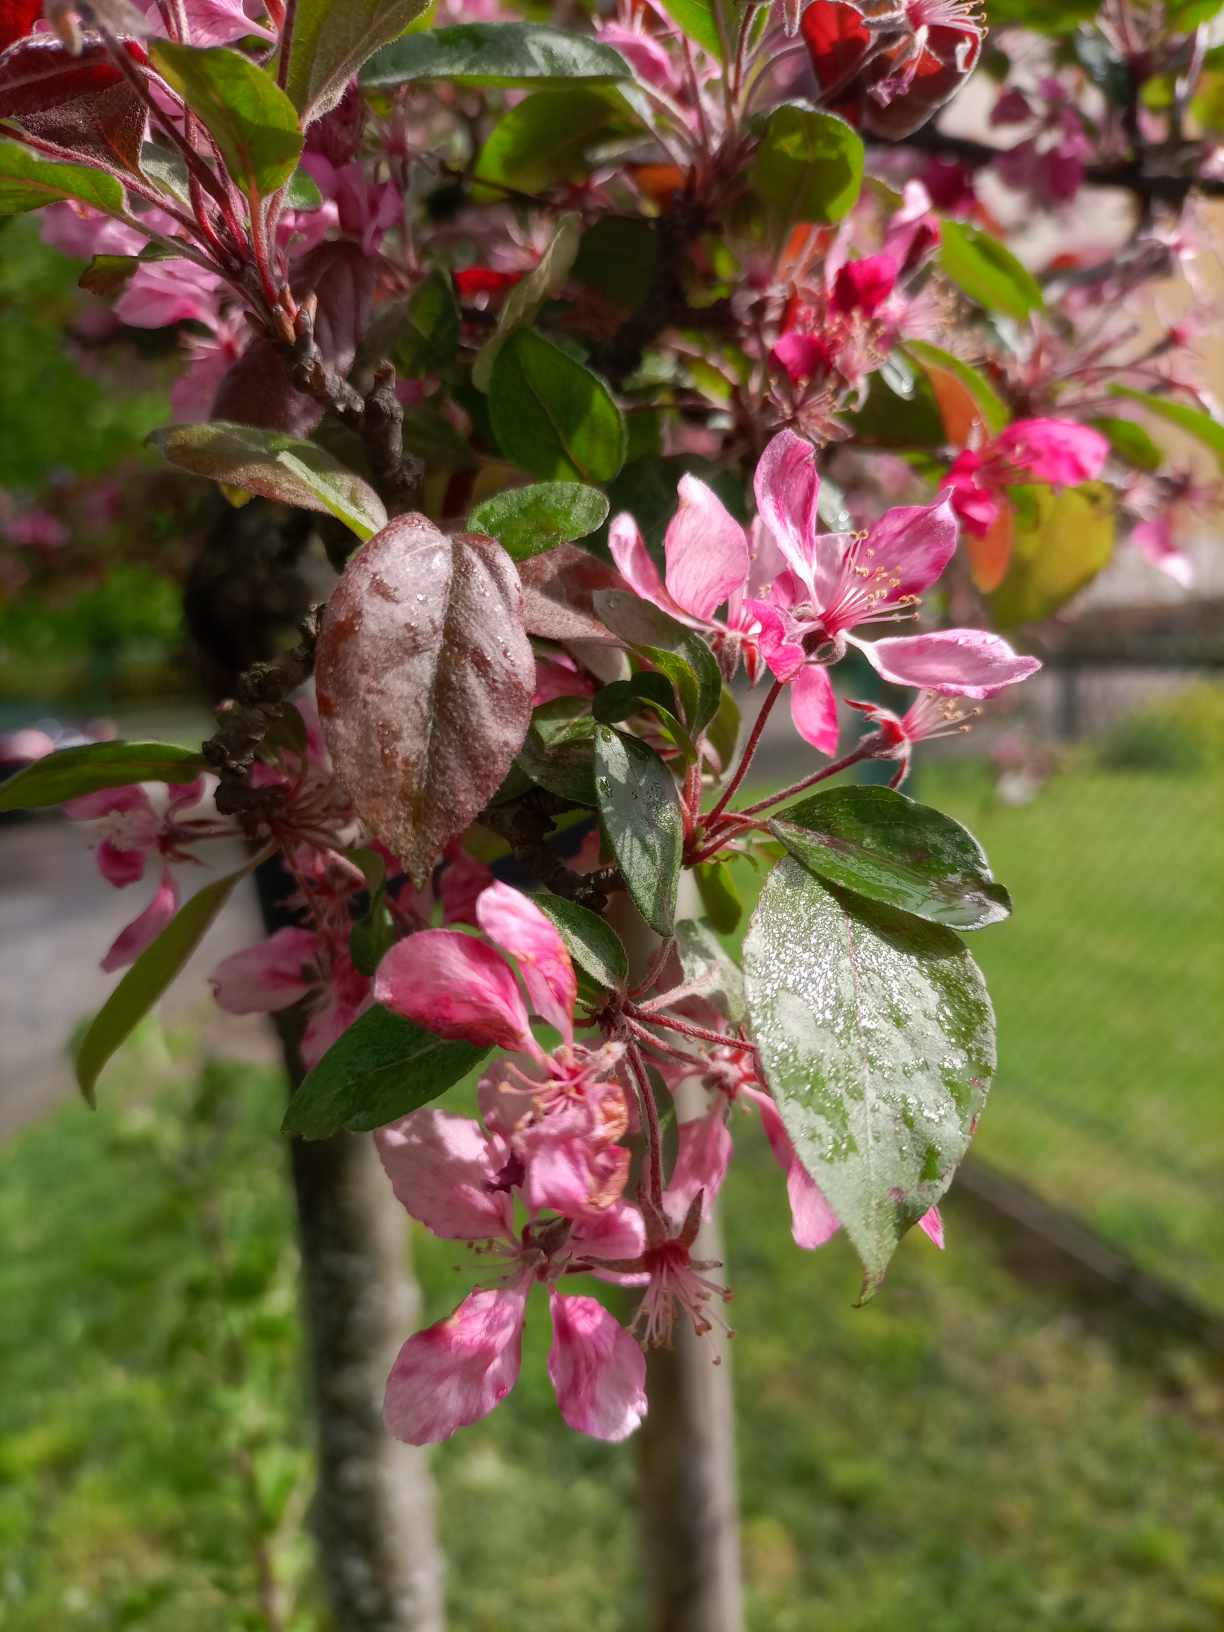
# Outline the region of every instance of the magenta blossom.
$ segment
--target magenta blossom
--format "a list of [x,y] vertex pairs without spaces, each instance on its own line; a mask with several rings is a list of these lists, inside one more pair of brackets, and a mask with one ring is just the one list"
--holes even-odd
[[953,699],[931,691],[923,691],[902,716],[876,703],[847,699],[848,706],[861,711],[876,728],[879,741],[873,757],[898,761],[898,768],[888,785],[899,788],[908,776],[913,747],[921,741],[962,733],[970,729],[971,721],[981,710],[964,708]]
[[563,1219],[542,1220],[534,1215],[517,1236],[513,1226],[512,1195],[518,1176],[512,1153],[498,1135],[489,1136],[474,1121],[427,1108],[376,1134],[380,1156],[398,1198],[413,1217],[442,1238],[489,1243],[508,1271],[494,1287],[471,1292],[447,1318],[407,1339],[388,1378],[384,1407],[386,1426],[396,1437],[417,1445],[436,1443],[487,1415],[512,1389],[519,1375],[527,1296],[533,1284],[547,1285],[554,1332],[547,1367],[563,1418],[573,1429],[603,1440],[618,1441],[632,1433],[646,1413],[645,1362],[639,1346],[595,1298],[560,1294],[555,1283],[565,1274],[594,1270],[603,1262],[637,1256],[646,1243],[639,1214],[624,1204],[589,1227]]
[[180,894],[170,863],[193,861],[186,847],[199,840],[218,836],[229,829],[205,816],[188,818],[185,813],[205,801],[209,785],[203,776],[181,785],[135,785],[106,789],[65,802],[63,809],[70,818],[92,824],[100,873],[113,886],[123,888],[142,880],[151,857],[159,857],[162,869],[152,901],[117,937],[102,960],[101,968],[108,973],[132,963],[169,923],[178,909]]
[[278,1012],[306,999],[311,1011],[301,1038],[301,1058],[310,1069],[371,1003],[370,980],[352,965],[347,939],[300,927],[285,927],[262,942],[230,955],[214,968],[210,978],[214,999],[225,1012],[238,1014]]
[[962,451],[950,469],[942,484],[950,493],[953,506],[964,527],[975,536],[986,537],[1000,512],[1003,493],[1008,486],[1029,481],[1042,482],[1058,489],[1097,479],[1109,454],[1109,442],[1097,429],[1053,417],[1014,421],[983,449]]

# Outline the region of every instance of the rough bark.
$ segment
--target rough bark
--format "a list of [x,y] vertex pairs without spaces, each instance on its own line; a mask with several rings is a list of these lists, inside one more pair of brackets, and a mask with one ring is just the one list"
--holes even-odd
[[[638,1436],[640,1513],[651,1632],[743,1632],[743,1616],[734,1442],[734,1404],[727,1343],[719,1330],[698,1339],[683,1319],[677,1325],[672,1348],[650,1351],[647,1362],[648,1414]],[[724,1258],[717,1212],[700,1231],[694,1255],[709,1259]]]

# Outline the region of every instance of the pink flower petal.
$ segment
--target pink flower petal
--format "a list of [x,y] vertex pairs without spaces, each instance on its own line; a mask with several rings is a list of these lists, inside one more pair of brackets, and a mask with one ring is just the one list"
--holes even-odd
[[794,635],[791,620],[780,612],[777,607],[760,600],[748,600],[743,603],[738,622],[739,628],[750,632],[755,627],[760,653],[775,678],[784,682],[791,680],[806,664],[806,654],[802,645]]
[[575,1221],[570,1240],[575,1254],[593,1259],[624,1260],[636,1258],[646,1249],[646,1236],[643,1218],[639,1208],[622,1200],[602,1212],[588,1214]]
[[799,670],[790,683],[789,697],[792,720],[799,735],[819,751],[830,756],[836,754],[839,732],[835,694],[826,667],[816,664],[808,664]]
[[862,556],[865,563],[884,569],[893,583],[886,600],[892,604],[904,596],[921,594],[940,577],[955,553],[958,534],[957,518],[951,494],[946,494],[933,505],[896,507],[888,511],[870,530]]
[[1013,422],[999,434],[993,450],[1017,471],[1055,486],[1071,486],[1095,479],[1101,472],[1109,455],[1109,443],[1105,436],[1095,428],[1056,418],[1037,418]]
[[759,515],[793,569],[802,576],[807,570],[808,546],[819,530],[818,504],[820,479],[815,467],[813,445],[788,428],[772,438],[761,455],[754,476],[754,491]]
[[683,612],[666,589],[634,518],[625,512],[612,518],[609,529],[609,549],[616,566],[634,593],[671,614],[683,617]]
[[1024,680],[1042,667],[1038,659],[1016,654],[1004,639],[990,632],[970,629],[951,629],[915,636],[854,642],[886,681],[948,695],[987,699],[1005,686]]
[[669,1217],[678,1225],[683,1223],[696,1196],[702,1193],[702,1217],[708,1216],[724,1180],[732,1151],[732,1141],[719,1106],[712,1112],[678,1125],[678,1150],[672,1173],[664,1194],[664,1205]]
[[530,1031],[529,1020],[514,974],[504,959],[485,943],[454,931],[428,929],[410,935],[392,947],[379,965],[374,986],[375,1000],[440,1036],[482,1044],[524,1049],[531,1054],[540,1053]]
[[411,1337],[400,1350],[389,1376],[384,1399],[384,1421],[393,1437],[415,1445],[438,1443],[490,1413],[512,1389],[520,1372],[526,1284],[470,1294],[449,1317]]
[[554,1211],[576,1220],[598,1212],[620,1200],[629,1175],[630,1153],[626,1148],[583,1133],[551,1137],[548,1116],[522,1133],[515,1147],[522,1148],[526,1169],[523,1190],[525,1202],[533,1212]]
[[666,561],[666,585],[673,599],[694,618],[706,620],[737,590],[741,589],[749,573],[749,543],[742,527],[731,516],[713,491],[695,476],[685,475],[678,484],[679,506],[667,529],[664,542]]
[[867,316],[873,315],[885,303],[895,287],[898,273],[898,264],[891,254],[883,253],[844,263],[834,278],[831,308],[840,314],[860,312]]
[[573,1429],[604,1441],[622,1441],[639,1426],[647,1411],[645,1358],[639,1345],[597,1300],[584,1296],[562,1296],[550,1288],[553,1337],[547,1367],[564,1421]]
[[97,846],[96,854],[99,870],[104,878],[115,887],[126,887],[138,881],[143,877],[149,852],[146,848],[128,848],[115,843],[110,839],[103,839]]
[[167,926],[177,911],[179,896],[177,884],[169,868],[163,867],[160,882],[152,900],[142,913],[125,928],[111,945],[100,965],[103,971],[110,972],[133,963]]
[[945,1246],[944,1232],[942,1218],[938,1207],[931,1207],[918,1221],[918,1226],[939,1249],[943,1250]]
[[792,1235],[797,1245],[806,1250],[813,1250],[826,1244],[840,1229],[840,1223],[817,1185],[800,1161],[774,1102],[769,1095],[759,1090],[746,1088],[740,1094],[757,1106],[772,1155],[786,1175],[787,1189],[792,1218]]
[[513,1215],[510,1195],[506,1189],[494,1189],[505,1147],[493,1144],[475,1120],[427,1107],[374,1134],[379,1155],[397,1198],[410,1214],[440,1238],[481,1241],[510,1235]]
[[1184,589],[1192,588],[1195,578],[1194,565],[1190,557],[1173,542],[1170,518],[1164,514],[1159,519],[1140,522],[1131,529],[1131,539],[1151,564],[1164,572]]
[[222,1009],[237,1014],[279,1011],[300,1000],[306,991],[319,980],[320,937],[314,932],[301,928],[286,927],[279,930],[263,942],[230,955],[215,968],[209,978],[215,1000]]
[[494,883],[481,894],[476,904],[476,918],[481,929],[518,962],[530,1000],[536,1012],[561,1032],[567,1044],[573,1042],[573,1012],[577,997],[576,976],[567,950],[553,922],[525,895],[503,883]]

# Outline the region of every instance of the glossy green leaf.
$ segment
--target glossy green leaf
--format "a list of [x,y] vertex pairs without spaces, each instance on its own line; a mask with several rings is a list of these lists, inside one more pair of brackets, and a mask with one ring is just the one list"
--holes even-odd
[[443,1039],[380,1005],[374,1005],[341,1035],[294,1092],[282,1124],[282,1132],[308,1139],[324,1139],[344,1128],[360,1133],[385,1125],[434,1100],[478,1065],[489,1050],[463,1041]]
[[563,897],[545,892],[533,895],[532,900],[552,920],[566,945],[578,977],[580,996],[585,1002],[600,1003],[612,992],[625,992],[628,986],[629,966],[625,948],[615,930],[597,914]]
[[379,851],[364,848],[348,852],[348,858],[360,866],[365,876],[370,901],[364,914],[354,921],[350,933],[350,953],[355,969],[367,976],[373,976],[381,960],[396,938],[395,926],[385,899],[386,865]]
[[833,223],[846,216],[860,195],[865,152],[862,140],[847,122],[835,116],[788,102],[774,109],[749,173],[752,190],[766,206],[776,230],[784,230],[796,223]]
[[675,926],[676,948],[686,987],[713,1004],[735,1026],[746,1018],[747,1004],[742,971],[725,949],[716,925],[700,920],[679,920]]
[[1116,535],[1115,499],[1111,488],[1103,483],[1091,483],[1057,492],[1043,487],[1021,486],[1010,489],[1009,498],[1015,515],[1012,552],[1007,576],[990,598],[994,621],[1002,628],[1045,619],[1064,605],[1099,573],[1112,557]]
[[930,381],[922,369],[915,370],[900,352],[894,352],[886,368],[875,370],[869,378],[866,399],[858,409],[844,416],[857,441],[879,447],[917,449],[942,447],[947,441],[946,428]]
[[705,728],[706,745],[708,754],[716,765],[720,775],[726,774],[734,758],[740,735],[741,719],[739,706],[730,688],[723,686],[718,707]]
[[728,866],[716,861],[696,865],[693,869],[694,878],[706,916],[720,934],[730,935],[738,926],[743,914],[743,904],[737,891],[734,878]]
[[396,314],[397,320],[387,336],[390,353],[402,378],[415,378],[440,372],[454,359],[460,342],[461,322],[459,309],[449,275],[436,269],[421,283]]
[[82,1037],[74,1061],[77,1081],[86,1100],[93,1106],[97,1080],[104,1066],[182,970],[239,881],[251,871],[248,866],[207,885],[184,903],[170,923],[130,966]]
[[322,207],[323,199],[320,189],[307,170],[299,166],[290,179],[284,197],[285,208],[300,212],[312,212]]
[[198,752],[163,743],[111,741],[64,748],[30,764],[0,785],[0,812],[52,806],[101,790],[145,782],[188,783],[206,768],[206,762]]
[[396,40],[427,8],[427,0],[295,0],[292,27],[288,35],[284,82],[289,99],[302,114],[303,127],[337,104],[352,76],[358,73],[380,48]]
[[971,395],[988,430],[996,435],[1006,426],[1011,417],[1007,405],[980,371],[956,356],[929,342],[918,340],[906,342],[904,350],[918,364],[944,370],[953,375]]
[[[655,223],[642,218],[605,216],[595,222],[582,236],[572,270],[572,280],[598,292],[607,300],[628,311],[635,311],[644,303],[655,283],[658,261],[658,239]],[[633,421],[641,421],[648,416],[633,415]]]
[[598,590],[593,597],[596,613],[607,628],[624,640],[633,652],[651,663],[671,681],[683,709],[684,721],[695,736],[715,717],[723,695],[721,673],[711,649],[699,635],[658,608],[627,590]]
[[598,803],[594,779],[593,723],[584,698],[559,698],[535,710],[529,730],[516,758],[517,767],[535,783],[557,796],[575,804],[595,808]]
[[826,881],[935,923],[962,930],[978,929],[1003,920],[1011,913],[1009,893],[995,881],[982,848],[970,832],[953,819],[882,785],[861,785],[828,789],[790,806],[768,825],[793,856]]
[[213,135],[232,179],[251,195],[268,196],[288,181],[295,171],[304,144],[296,107],[273,77],[236,49],[220,46],[201,48],[164,40],[151,43],[150,51],[155,66]]
[[597,692],[592,704],[593,719],[604,724],[618,724],[644,713],[648,714],[669,743],[682,754],[685,765],[694,763],[697,756],[696,746],[676,714],[677,705],[672,684],[663,673],[652,670],[636,674],[629,679],[614,681]]
[[723,61],[723,50],[714,8],[720,0],[661,0],[661,8],[679,27],[688,38],[705,50],[717,61]]
[[1213,454],[1222,471],[1224,471],[1224,426],[1202,411],[1163,396],[1115,384],[1109,388],[1112,395],[1137,402],[1153,414],[1178,428],[1198,441]]
[[552,482],[505,490],[476,506],[468,516],[467,529],[495,537],[515,560],[525,560],[565,542],[583,539],[598,530],[609,513],[609,502],[600,490],[576,483]]
[[633,78],[627,62],[612,47],[577,33],[528,22],[463,24],[404,37],[383,48],[364,66],[359,79],[364,88],[373,89],[431,80],[499,87],[550,85],[579,82],[611,84]]
[[499,186],[517,193],[542,193],[557,185],[581,181],[591,169],[588,155],[599,143],[637,128],[628,104],[611,90],[575,87],[533,93],[503,114],[484,143],[475,166],[475,182],[490,184],[480,191],[496,200]]
[[226,485],[301,508],[333,514],[364,542],[388,524],[385,507],[372,486],[319,445],[276,431],[219,421],[171,425],[152,432],[147,439],[171,464]]
[[944,220],[941,227],[940,263],[945,274],[965,295],[988,310],[1006,315],[1020,321],[1044,307],[1044,294],[1032,273],[992,234],[965,222]]
[[125,206],[125,190],[115,177],[87,166],[44,160],[16,142],[0,139],[0,216],[18,214],[72,198],[114,216],[122,216]]
[[615,476],[623,464],[626,436],[623,416],[604,381],[565,351],[531,329],[520,329],[508,337],[497,354],[490,380],[488,402],[490,418],[500,450],[511,461],[543,480],[567,480],[602,485]]
[[981,973],[954,932],[827,887],[790,856],[770,873],[743,948],[748,1006],[759,1062],[799,1157],[845,1228],[865,1267],[864,1296],[879,1285],[899,1239],[946,1191],[982,1110],[995,1064],[993,1015]]
[[594,726],[596,788],[603,828],[632,899],[647,922],[661,935],[672,934],[684,841],[683,816],[675,780],[667,766],[647,744],[607,726]]
[[1086,422],[1105,435],[1115,456],[1138,469],[1149,472],[1157,470],[1164,461],[1164,454],[1145,429],[1134,420],[1107,416],[1097,416]]

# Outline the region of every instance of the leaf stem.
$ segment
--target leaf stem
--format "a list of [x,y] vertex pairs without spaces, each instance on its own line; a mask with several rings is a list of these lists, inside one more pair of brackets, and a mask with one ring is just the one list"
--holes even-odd
[[782,681],[775,681],[770,691],[764,699],[738,765],[729,783],[717,802],[706,816],[706,823],[717,823],[728,803],[738,790],[757,750],[767,720],[783,689]]
[[658,1211],[662,1212],[663,1202],[662,1144],[657,1105],[638,1041],[631,1035],[627,1043],[627,1059],[638,1101],[647,1138],[648,1169],[647,1174],[647,1195]]

